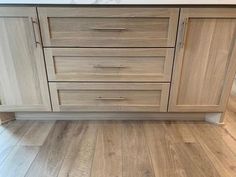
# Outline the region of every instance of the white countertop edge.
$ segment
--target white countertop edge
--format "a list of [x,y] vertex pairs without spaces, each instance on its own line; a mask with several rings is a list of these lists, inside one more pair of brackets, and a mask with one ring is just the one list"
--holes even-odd
[[0,4],[19,5],[236,5],[236,0],[197,0],[199,1],[193,0],[0,0]]

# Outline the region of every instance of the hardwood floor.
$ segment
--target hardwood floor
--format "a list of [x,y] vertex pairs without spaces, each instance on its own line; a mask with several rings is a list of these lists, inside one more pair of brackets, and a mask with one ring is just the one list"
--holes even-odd
[[226,113],[227,119],[225,125],[220,127],[204,122],[179,122],[149,121],[47,121],[13,121],[0,127],[0,177],[104,177],[236,177],[236,114],[231,112]]

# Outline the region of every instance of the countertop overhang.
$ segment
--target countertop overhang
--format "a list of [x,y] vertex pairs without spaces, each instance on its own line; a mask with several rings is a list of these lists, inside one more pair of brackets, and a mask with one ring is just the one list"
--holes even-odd
[[144,0],[0,0],[0,5],[215,5],[213,6],[220,5],[218,6],[225,5],[236,5],[236,0],[193,0]]

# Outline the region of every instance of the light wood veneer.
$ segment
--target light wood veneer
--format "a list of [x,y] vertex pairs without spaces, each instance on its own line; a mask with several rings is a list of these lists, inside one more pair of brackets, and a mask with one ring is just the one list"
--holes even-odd
[[121,83],[60,83],[50,83],[50,87],[53,109],[55,111],[61,111],[68,112],[72,111],[77,112],[83,111],[100,112],[112,112],[110,111],[118,112],[122,111],[131,112],[167,112],[167,107],[169,88],[169,84],[149,83],[135,83],[131,84]]
[[20,111],[44,111],[65,112],[99,113],[105,117],[105,113],[133,113],[137,115],[141,112],[146,114],[164,112],[168,113],[191,112],[207,113],[206,120],[216,122],[223,119],[221,115],[225,109],[236,68],[236,8],[208,8],[196,7],[192,8],[186,7],[139,7],[135,6],[111,7],[62,7],[57,6],[23,7],[0,7],[0,98],[1,102],[0,111],[9,111],[13,112]]
[[171,78],[171,74],[174,51],[174,49],[170,48],[125,48],[127,49],[115,48],[110,49],[108,48],[45,48],[45,57],[48,71],[49,81],[99,81],[106,82],[110,81],[125,82],[169,82]]
[[39,17],[42,30],[42,34],[44,45],[53,47],[57,46],[78,47],[175,47],[175,41],[177,28],[178,14],[179,8],[98,8],[59,8],[39,7]]
[[179,30],[175,61],[170,99],[170,106],[168,110],[178,112],[221,112],[225,110],[226,105],[234,77],[236,65],[236,39],[236,13],[235,9],[211,9],[207,8],[205,9],[185,8],[187,9],[182,9],[179,24],[181,28],[183,23],[183,30]]
[[40,44],[40,34],[37,22],[37,18],[36,9],[32,7],[0,7],[0,78],[0,111],[4,112],[27,111],[50,111],[51,109],[45,67],[42,49],[42,45]]

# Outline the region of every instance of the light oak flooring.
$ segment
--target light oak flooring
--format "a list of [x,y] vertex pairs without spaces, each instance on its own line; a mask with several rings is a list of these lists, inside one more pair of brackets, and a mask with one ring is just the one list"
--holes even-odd
[[0,176],[5,177],[107,177],[236,177],[236,117],[235,113],[227,112],[227,121],[225,125],[220,127],[203,122],[139,121],[35,121],[13,121],[0,127]]

